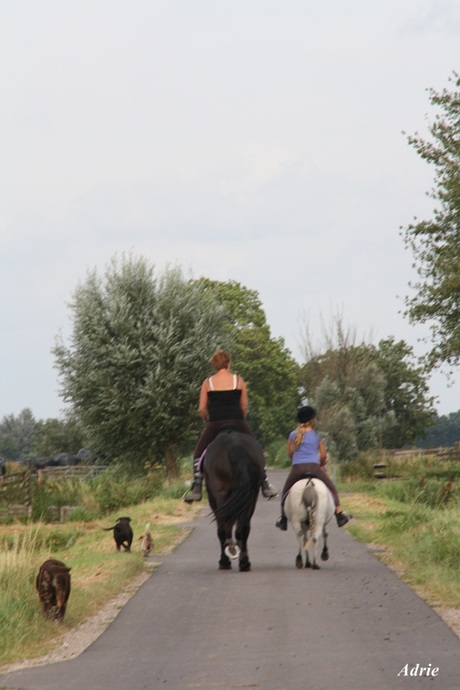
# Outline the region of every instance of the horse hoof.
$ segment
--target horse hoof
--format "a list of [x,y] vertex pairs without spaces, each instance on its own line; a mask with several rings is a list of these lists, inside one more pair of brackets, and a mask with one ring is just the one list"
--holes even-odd
[[315,563],[314,565],[313,563],[312,569],[315,570],[319,570],[320,568],[320,566],[319,565]]
[[230,560],[229,559],[224,557],[220,559],[218,564],[220,570],[230,570],[232,569],[232,565]]
[[326,551],[322,551],[321,556],[321,560],[326,561],[329,559],[329,554],[327,550]]
[[297,569],[301,569],[303,566],[303,564],[301,556],[297,556],[295,561],[295,565]]
[[242,572],[249,572],[251,569],[251,564],[249,561],[239,562],[239,571]]

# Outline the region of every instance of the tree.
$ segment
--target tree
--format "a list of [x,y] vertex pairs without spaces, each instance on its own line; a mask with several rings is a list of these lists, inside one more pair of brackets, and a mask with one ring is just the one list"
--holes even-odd
[[164,463],[168,478],[177,475],[177,452],[192,449],[198,430],[198,417],[196,410],[200,383],[207,370],[209,355],[221,340],[222,311],[209,294],[193,280],[185,280],[179,269],[169,269],[157,278],[146,260],[123,257],[112,259],[102,278],[94,271],[89,273],[85,282],[77,287],[70,307],[73,314],[73,328],[70,346],[58,340],[54,351],[62,385],[62,393],[81,422],[90,447],[98,457],[102,456],[110,462],[122,461],[135,470],[153,462]]
[[70,415],[64,420],[52,418],[44,420],[38,420],[35,427],[35,431],[31,452],[37,456],[52,456],[62,453],[67,453],[75,455],[85,446],[85,441],[83,431],[79,422],[75,416]]
[[263,446],[282,436],[286,437],[292,426],[299,401],[297,382],[298,366],[286,347],[282,338],[276,339],[272,337],[258,293],[241,285],[237,281],[220,282],[202,278],[197,282],[224,308],[226,321],[222,346],[230,351],[235,368],[247,382],[249,401],[248,423]]
[[422,367],[418,366],[413,352],[413,348],[402,340],[396,342],[393,336],[380,341],[377,347],[369,345],[369,353],[372,360],[383,374],[385,378],[385,385],[384,396],[386,410],[392,412],[394,423],[390,426],[384,429],[382,433],[382,443],[385,448],[399,448],[405,445],[413,443],[418,436],[422,436],[432,425],[436,417],[436,413],[433,407],[434,398],[429,395],[427,376]]
[[460,443],[460,411],[441,416],[435,419],[434,423],[423,437],[416,440],[416,445],[423,448],[446,447],[453,446]]
[[29,408],[25,408],[16,416],[12,414],[4,417],[0,424],[0,455],[11,460],[18,460],[27,456],[30,454],[36,428],[36,422],[34,416]]
[[317,349],[313,345],[307,325],[304,338],[304,353],[306,361],[301,369],[300,382],[304,397],[318,410],[319,428],[325,434],[327,445],[331,454],[339,461],[351,460],[361,450],[366,450],[378,447],[383,429],[393,423],[392,415],[384,406],[385,378],[371,356],[366,343],[356,344],[356,332],[352,329],[344,327],[342,318],[338,314],[329,330],[323,327],[323,342]]
[[460,359],[460,77],[455,71],[449,80],[453,85],[453,90],[444,89],[440,94],[429,88],[430,101],[439,111],[429,129],[433,139],[427,142],[417,134],[408,137],[408,142],[424,160],[435,167],[435,186],[430,195],[439,205],[435,209],[431,220],[418,221],[403,230],[405,244],[412,250],[418,277],[417,282],[408,286],[414,289],[414,295],[406,297],[406,315],[412,323],[430,323],[431,349],[425,357],[427,369],[446,364],[451,367],[459,363]]

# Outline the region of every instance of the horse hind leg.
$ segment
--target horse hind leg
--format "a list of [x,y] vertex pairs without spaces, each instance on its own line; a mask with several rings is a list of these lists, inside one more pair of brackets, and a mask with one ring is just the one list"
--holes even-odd
[[239,572],[249,572],[251,569],[251,564],[248,553],[247,544],[248,539],[250,530],[249,523],[240,524],[238,523],[236,531],[236,537],[238,546],[240,550],[239,557]]
[[321,560],[326,561],[329,559],[329,554],[327,542],[328,534],[325,528],[323,531],[323,537],[324,541],[323,548],[321,554]]
[[221,554],[218,565],[220,570],[231,570],[232,566],[231,561],[229,557],[226,552],[227,541],[228,541],[227,535],[227,531],[224,525],[218,525],[218,535],[221,546]]

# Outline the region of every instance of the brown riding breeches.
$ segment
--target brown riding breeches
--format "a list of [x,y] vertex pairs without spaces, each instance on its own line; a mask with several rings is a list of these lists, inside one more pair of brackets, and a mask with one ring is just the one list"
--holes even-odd
[[295,464],[291,466],[291,470],[288,476],[282,491],[281,506],[283,506],[286,496],[291,487],[298,481],[303,478],[303,476],[306,472],[323,481],[331,492],[336,506],[339,506],[339,500],[336,488],[332,481],[326,473],[317,463],[306,463],[304,464]]

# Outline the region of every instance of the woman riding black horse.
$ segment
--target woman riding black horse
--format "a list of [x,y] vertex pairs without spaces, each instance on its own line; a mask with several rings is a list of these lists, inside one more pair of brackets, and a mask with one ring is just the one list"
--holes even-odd
[[[202,500],[202,483],[203,479],[200,466],[200,459],[206,449],[223,427],[229,427],[254,437],[254,435],[245,420],[248,408],[248,398],[246,385],[242,377],[232,373],[230,369],[231,359],[227,351],[221,349],[214,354],[210,361],[216,371],[214,375],[204,380],[201,386],[198,411],[206,426],[195,448],[193,456],[193,484],[190,490],[184,495],[184,501],[189,503]],[[261,486],[263,496],[269,499],[277,497],[279,493],[269,482],[264,468]]]

